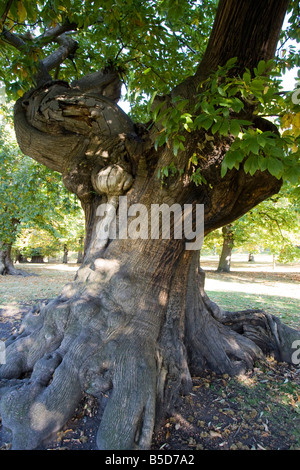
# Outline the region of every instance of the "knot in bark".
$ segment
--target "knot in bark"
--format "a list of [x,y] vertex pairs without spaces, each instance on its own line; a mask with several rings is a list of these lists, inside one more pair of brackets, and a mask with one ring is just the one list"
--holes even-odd
[[123,194],[129,190],[133,183],[133,176],[126,170],[118,164],[113,164],[102,169],[98,172],[92,176],[92,184],[96,192],[100,194],[106,194],[109,196],[117,196]]

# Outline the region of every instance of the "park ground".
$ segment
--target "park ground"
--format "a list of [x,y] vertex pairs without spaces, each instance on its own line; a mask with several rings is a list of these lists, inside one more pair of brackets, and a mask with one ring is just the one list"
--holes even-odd
[[[221,376],[206,371],[199,377],[193,377],[193,388],[190,394],[180,398],[173,412],[154,433],[152,450],[300,450],[300,368],[275,361],[270,357],[263,362],[257,363],[253,370],[238,378],[232,378],[225,374]],[[300,264],[276,265],[274,270],[271,255],[256,255],[255,262],[247,263],[247,254],[237,253],[232,256],[231,272],[227,274],[216,273],[218,256],[203,256],[200,263],[206,272],[206,291],[211,299],[227,310],[242,310],[252,308],[259,308],[277,316],[285,323],[293,328],[300,329]],[[43,299],[54,297],[59,294],[64,284],[72,280],[79,265],[70,263],[66,265],[45,263],[46,264],[27,264],[16,266],[37,275],[28,277],[10,276],[0,277],[0,340],[4,340],[12,333],[16,332],[23,316],[31,306]],[[85,395],[73,418],[64,428],[41,447],[41,449],[66,450],[95,450],[95,436],[99,422],[97,411],[97,404],[93,397]],[[0,423],[0,449],[6,450],[10,449],[10,436]]]

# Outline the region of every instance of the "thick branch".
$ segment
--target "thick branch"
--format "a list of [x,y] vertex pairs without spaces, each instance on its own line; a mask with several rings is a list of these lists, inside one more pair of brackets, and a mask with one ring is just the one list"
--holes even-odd
[[258,171],[252,176],[246,173],[242,170],[238,171],[233,169],[219,182],[218,187],[211,195],[210,201],[206,210],[210,213],[209,221],[206,225],[207,234],[215,229],[231,223],[246,213],[261,202],[279,192],[283,181],[275,179],[268,171],[262,172]]
[[7,42],[14,47],[20,51],[21,51],[24,46],[25,46],[26,42],[21,38],[17,35],[14,34],[9,31],[4,27],[2,32],[1,35],[4,39]]
[[77,24],[73,22],[74,23],[69,23],[68,21],[61,25],[56,25],[55,27],[45,31],[45,32],[36,38],[36,41],[42,41],[44,45],[45,43],[50,42],[56,38],[69,31],[72,31],[77,29]]
[[283,21],[290,0],[263,0],[259,2],[254,2],[250,0],[245,0],[241,2],[237,0],[220,0],[219,6],[217,12],[212,33],[204,56],[198,72],[202,73],[203,70],[214,70],[219,65],[224,65],[229,58],[238,57],[238,65],[241,71],[246,67],[253,69],[260,60],[268,60],[274,57]]
[[13,2],[13,0],[9,0],[6,5],[3,13],[1,17],[0,22],[2,24],[4,24],[5,21],[9,12],[11,6]]
[[[56,38],[56,42],[60,43],[60,47],[47,57],[40,62],[39,73],[36,79],[38,86],[45,82],[49,81],[50,76],[49,71],[57,67],[66,60],[69,56],[73,56],[78,47],[78,45],[76,41],[64,34],[62,34]],[[52,37],[55,38],[55,36]]]
[[[45,44],[52,42],[57,42],[59,45],[58,49],[44,59],[39,61],[39,70],[35,78],[38,86],[52,79],[49,74],[50,70],[55,68],[65,61],[67,57],[74,55],[75,52],[78,46],[77,42],[64,33],[77,29],[77,24],[67,22],[62,25],[59,25],[46,31],[37,38],[29,37],[30,42],[34,39],[34,47],[38,47],[42,48]],[[4,40],[17,49],[22,52],[27,44],[28,40],[24,36],[17,35],[9,31],[5,28],[3,28],[2,36]]]
[[[35,127],[28,119],[26,112],[29,102],[25,94],[23,98],[17,101],[14,108],[14,123],[17,140],[21,150],[24,154],[29,156],[37,161],[58,172],[63,172],[64,165],[67,165],[72,156],[83,154],[88,144],[80,135],[73,133],[67,133],[56,136],[50,133],[45,132]],[[24,101],[26,104],[24,107]]]
[[237,65],[236,72],[240,74],[247,68],[253,70],[257,65],[260,60],[268,60],[273,58],[275,53],[284,18],[289,4],[289,0],[262,0],[258,3],[251,0],[220,0],[212,31],[205,53],[194,77],[189,77],[172,92],[178,95],[186,96],[191,98],[197,91],[197,85],[209,76],[219,66],[223,66],[230,58],[237,57]]
[[97,72],[89,74],[78,80],[72,82],[72,87],[76,88],[85,93],[89,92],[93,92],[93,94],[99,94],[100,96],[104,96],[116,102],[118,102],[121,96],[121,89],[122,83],[120,80],[118,72],[112,69],[107,69],[105,70],[101,70]]
[[[74,23],[69,23],[68,21],[62,25],[58,25],[51,29],[47,30],[42,34],[36,37],[32,37],[31,33],[27,39],[25,35],[18,35],[7,30],[7,28],[3,27],[2,36],[8,43],[17,49],[21,51],[28,41],[34,40],[35,47],[39,44],[42,48],[44,45],[54,41],[65,33],[69,31],[76,30],[78,26]],[[0,21],[2,24],[5,20],[5,12],[4,12]]]
[[92,189],[91,175],[98,172],[102,168],[124,159],[124,166],[131,172],[131,145],[136,156],[136,147],[140,144],[131,120],[116,103],[102,94],[110,92],[111,79],[114,83],[117,75],[110,75],[110,79],[106,79],[105,74],[98,74],[99,82],[99,87],[86,93],[79,86],[70,87],[64,82],[51,82],[40,88],[25,95],[16,103],[14,120],[17,139],[22,152],[46,166],[63,174],[65,183],[69,190],[75,193],[82,201],[90,197]]

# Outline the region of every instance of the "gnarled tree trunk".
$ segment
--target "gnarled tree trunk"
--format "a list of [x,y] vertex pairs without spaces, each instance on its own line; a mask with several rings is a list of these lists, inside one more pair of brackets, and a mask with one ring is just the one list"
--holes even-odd
[[84,258],[83,251],[83,243],[84,237],[80,237],[78,244],[79,245],[77,257],[77,264],[81,264],[83,261],[83,256]]
[[[191,374],[198,374],[208,367],[220,373],[237,374],[251,367],[254,361],[265,353],[273,353],[278,359],[291,361],[292,341],[300,337],[299,332],[285,327],[276,318],[259,311],[231,313],[222,310],[208,298],[204,290],[204,275],[199,265],[199,250],[187,250],[185,238],[155,239],[150,236],[152,225],[148,218],[153,204],[165,205],[205,204],[205,233],[231,222],[280,188],[280,183],[267,172],[250,175],[234,169],[221,178],[220,165],[231,142],[230,138],[207,140],[204,132],[186,134],[186,151],[178,153],[178,166],[185,169],[183,175],[170,177],[163,186],[157,178],[158,169],[170,163],[174,157],[169,147],[165,146],[156,151],[154,147],[154,131],[135,125],[117,105],[120,86],[116,73],[97,73],[69,85],[61,82],[50,82],[24,96],[15,105],[15,128],[21,149],[27,154],[63,174],[65,186],[80,197],[86,218],[85,256],[73,282],[66,286],[60,295],[26,317],[19,334],[7,341],[7,363],[1,367],[1,413],[3,425],[12,430],[14,449],[33,449],[51,433],[61,428],[72,415],[83,393],[87,392],[98,398],[104,409],[96,445],[101,449],[145,449],[150,446],[154,425],[173,405],[179,392],[187,392],[191,386]],[[213,65],[215,60],[208,61],[209,54],[219,52],[215,38],[224,39],[222,27],[228,29],[230,14],[235,28],[251,13],[264,30],[266,18],[279,32],[287,2],[266,2],[266,12],[251,2],[221,1],[214,31],[214,46],[206,54],[204,63]],[[141,211],[139,218],[142,238],[103,236],[106,227],[113,227],[111,213],[116,211],[119,223],[124,214],[121,210],[121,202]],[[196,187],[190,180],[187,162],[200,141],[208,156],[202,164],[201,171],[208,184]],[[198,81],[208,70],[199,68],[198,73],[173,91],[192,98]],[[270,40],[266,49],[266,39],[256,37],[255,52],[257,59],[268,58],[274,51],[276,40]],[[218,64],[236,54],[229,41],[229,50],[222,49]],[[229,30],[228,37],[237,34],[236,44],[241,45],[242,33],[240,29]],[[99,206],[105,203],[111,204],[104,218],[100,217]],[[241,52],[252,57],[253,47],[249,43],[249,49]],[[128,229],[133,228],[134,218],[128,217]],[[222,13],[227,20],[222,24]]]

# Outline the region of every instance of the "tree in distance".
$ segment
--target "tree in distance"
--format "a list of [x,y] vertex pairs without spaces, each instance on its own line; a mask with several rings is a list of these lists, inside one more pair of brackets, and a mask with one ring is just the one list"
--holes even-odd
[[[37,228],[47,233],[57,244],[62,238],[70,243],[75,234],[74,225],[76,220],[78,236],[82,235],[83,227],[78,226],[82,212],[75,195],[66,190],[61,180],[61,175],[29,158],[22,155],[15,141],[7,114],[9,110],[4,106],[3,113],[3,120],[0,126],[1,131],[0,146],[0,275],[19,275],[28,276],[27,272],[14,266],[12,256],[12,252],[20,240],[22,231]],[[21,242],[18,249],[25,249]],[[69,227],[65,227],[68,219]],[[41,243],[42,236],[39,240]]]
[[232,250],[236,249],[249,252],[249,261],[253,260],[255,254],[267,249],[273,256],[274,263],[277,255],[279,262],[283,263],[294,262],[300,258],[299,203],[298,192],[298,188],[286,188],[280,191],[277,195],[261,203],[239,219],[209,234],[204,241],[202,252],[206,250],[215,250],[218,246],[221,251],[217,271],[222,272],[230,272]]

